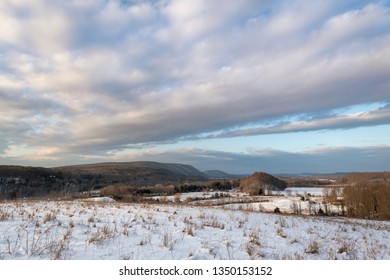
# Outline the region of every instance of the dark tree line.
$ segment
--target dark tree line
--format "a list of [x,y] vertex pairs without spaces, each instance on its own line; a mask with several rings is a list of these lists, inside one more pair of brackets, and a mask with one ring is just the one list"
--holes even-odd
[[114,195],[123,195],[123,193],[144,196],[158,194],[166,194],[171,195],[177,193],[202,191],[209,188],[219,191],[231,189],[232,185],[231,181],[225,180],[208,182],[190,183],[199,178],[191,176],[177,175],[165,170],[145,169],[130,169],[125,172],[122,170],[103,170],[103,173],[91,172],[81,172],[75,168],[71,169],[31,167],[15,166],[0,166],[0,199],[14,199],[32,197],[65,196],[69,196],[89,191],[103,189],[105,191]]

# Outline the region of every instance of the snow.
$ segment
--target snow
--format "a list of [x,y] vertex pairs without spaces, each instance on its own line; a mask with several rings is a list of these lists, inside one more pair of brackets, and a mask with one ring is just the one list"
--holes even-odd
[[40,201],[6,202],[0,203],[0,259],[69,259],[78,260],[111,259],[115,260],[128,259],[146,260],[199,259],[320,259],[390,259],[390,222],[361,220],[336,217],[301,216],[260,213],[253,209],[249,211],[200,206],[110,203],[97,201],[74,200],[76,201]]
[[309,194],[309,193],[314,196],[321,196],[324,188],[316,187],[318,188],[312,187],[289,187],[291,188],[286,188],[285,190],[281,192],[283,195],[287,196],[290,194],[295,194],[302,195]]
[[[322,202],[322,199],[314,198],[310,198],[310,200],[302,201],[301,197],[291,196],[287,197],[281,196],[263,196],[261,202],[251,202],[229,203],[229,199],[225,199],[226,203],[219,208],[227,209],[231,209],[251,211],[274,212],[277,207],[281,213],[290,214],[296,214],[298,213],[306,215],[317,213],[322,209],[324,212],[325,206]],[[328,204],[326,206],[329,213],[333,213],[334,215],[338,215],[342,213],[342,207],[334,205]]]
[[92,197],[94,198],[89,198],[83,199],[83,201],[98,202],[112,203],[117,202],[113,199],[108,197]]

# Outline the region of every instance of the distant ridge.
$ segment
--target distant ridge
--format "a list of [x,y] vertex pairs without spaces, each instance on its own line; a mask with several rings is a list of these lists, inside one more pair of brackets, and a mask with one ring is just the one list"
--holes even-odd
[[240,175],[236,174],[231,174],[218,170],[207,170],[203,172],[207,177],[209,179],[229,179],[238,178],[242,178],[249,175],[244,174]]
[[293,178],[303,178],[307,177],[311,178],[313,177],[330,178],[328,179],[336,178],[348,175],[349,174],[353,172],[336,172],[334,173],[285,173],[273,174],[273,175],[278,177]]
[[69,174],[80,175],[101,176],[105,178],[109,181],[118,182],[124,184],[137,186],[157,184],[176,183],[187,181],[202,181],[207,180],[206,175],[194,167],[189,165],[174,163],[164,163],[148,161],[137,161],[135,162],[110,162],[90,164],[65,166],[52,168],[54,170]]
[[133,162],[109,162],[88,164],[64,166],[51,168],[58,171],[68,171],[77,173],[82,174],[95,174],[118,175],[131,174],[135,172],[143,170],[144,171],[151,170],[155,171],[159,170],[163,170],[170,173],[182,176],[198,177],[205,178],[205,174],[200,171],[194,167],[190,165],[181,164],[177,163],[164,163],[149,161],[137,161]]

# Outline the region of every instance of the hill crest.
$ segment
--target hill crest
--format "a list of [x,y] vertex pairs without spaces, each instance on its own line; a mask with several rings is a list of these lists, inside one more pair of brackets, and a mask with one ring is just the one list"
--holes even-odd
[[283,190],[287,187],[287,183],[284,181],[267,173],[263,172],[255,172],[255,173],[240,180],[240,190],[248,193],[252,195],[257,195],[264,194],[268,191],[275,190]]

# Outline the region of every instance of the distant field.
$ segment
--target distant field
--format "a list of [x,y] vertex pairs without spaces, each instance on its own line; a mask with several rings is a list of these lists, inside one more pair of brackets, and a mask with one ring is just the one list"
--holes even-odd
[[[341,215],[343,211],[340,205],[333,205],[330,203],[324,204],[322,195],[325,188],[287,188],[285,191],[274,191],[272,196],[260,195],[262,196],[254,196],[238,192],[202,192],[184,193],[177,196],[159,196],[151,197],[152,200],[161,200],[174,202],[179,199],[182,203],[186,203],[190,205],[207,206],[214,206],[225,209],[229,209],[264,212],[274,212],[277,207],[281,213],[288,214],[301,214],[306,215],[318,213],[320,208],[325,211],[325,207],[330,215]],[[302,198],[307,194],[311,195],[303,201]]]
[[[302,195],[306,194],[310,194],[314,196],[321,196],[323,193],[324,187],[304,187],[300,188],[294,187],[291,187],[287,188],[283,191],[280,192],[284,195],[293,194],[298,194]],[[273,192],[276,193],[278,192]]]

